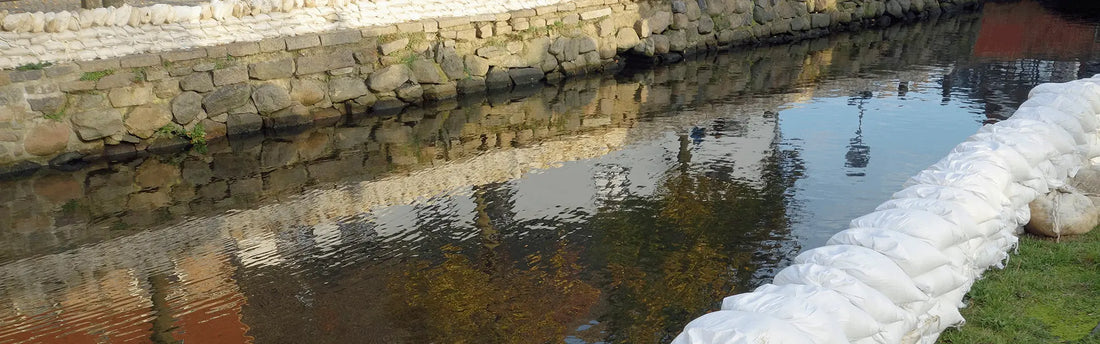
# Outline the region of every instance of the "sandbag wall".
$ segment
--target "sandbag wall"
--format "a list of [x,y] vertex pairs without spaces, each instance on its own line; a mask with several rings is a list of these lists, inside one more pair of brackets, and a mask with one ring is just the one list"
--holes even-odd
[[689,323],[673,343],[934,343],[942,331],[965,321],[958,311],[973,282],[989,267],[1002,268],[1030,216],[1028,204],[1037,197],[1061,186],[1100,153],[1097,129],[1100,106],[1100,78],[1096,77],[1059,84],[1043,84],[1033,88],[1026,100],[1010,119],[983,127],[936,163],[907,180],[906,187],[871,213],[850,221],[850,228],[834,235],[825,246],[802,252],[769,283],[749,292],[724,299],[720,310],[702,316]]

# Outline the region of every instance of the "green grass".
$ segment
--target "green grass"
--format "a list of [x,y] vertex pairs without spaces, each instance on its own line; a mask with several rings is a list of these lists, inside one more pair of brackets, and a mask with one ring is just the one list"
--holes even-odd
[[1100,344],[1100,334],[1089,334],[1100,322],[1100,228],[1082,236],[1062,238],[1061,242],[1029,236],[1022,236],[1018,254],[1012,255],[1004,270],[990,270],[974,286],[968,295],[970,306],[961,311],[967,322],[962,328],[945,330],[938,343],[966,344],[999,343],[1059,343]]
[[100,70],[102,71],[87,72],[83,73],[79,80],[84,81],[97,81],[108,75],[114,74],[114,70]]

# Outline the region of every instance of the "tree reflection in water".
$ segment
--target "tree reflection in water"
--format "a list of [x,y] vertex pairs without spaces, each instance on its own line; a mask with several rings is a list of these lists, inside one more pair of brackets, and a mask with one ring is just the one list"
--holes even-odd
[[[781,150],[774,142],[758,181],[733,178],[733,162],[692,162],[692,142],[706,137],[680,136],[676,162],[665,172],[655,194],[637,195],[622,187],[622,194],[601,201],[598,210],[579,224],[558,222],[548,234],[515,235],[533,230],[534,224],[511,220],[508,183],[475,187],[471,197],[477,205],[473,222],[479,231],[474,245],[443,245],[441,259],[421,258],[407,264],[389,278],[389,304],[399,325],[411,335],[408,342],[503,343],[534,343],[559,342],[577,326],[597,317],[606,333],[584,335],[622,343],[644,343],[669,342],[690,319],[715,308],[723,296],[751,289],[762,280],[761,274],[784,265],[796,245],[789,237],[789,191],[802,169],[796,150]],[[720,127],[738,127],[724,119]],[[625,175],[629,169],[614,169]]]

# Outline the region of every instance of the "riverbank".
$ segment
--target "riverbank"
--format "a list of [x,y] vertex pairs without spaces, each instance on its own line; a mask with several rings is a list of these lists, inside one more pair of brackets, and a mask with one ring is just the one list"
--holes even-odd
[[[0,71],[0,175],[26,175],[47,165],[64,170],[88,161],[110,160],[140,152],[178,149],[223,137],[330,123],[348,115],[397,113],[406,107],[435,103],[478,93],[496,93],[519,86],[558,82],[563,78],[618,69],[627,61],[676,62],[701,52],[770,43],[788,42],[838,32],[919,19],[979,6],[977,0],[883,1],[784,0],[757,4],[747,0],[709,1],[611,1],[568,1],[555,5],[516,2],[521,9],[500,5],[477,8],[478,16],[445,17],[446,9],[428,5],[423,11],[391,18],[416,18],[396,24],[360,27],[380,14],[360,3],[353,12],[348,2],[312,3],[310,8],[252,8],[248,11],[180,11],[197,15],[193,21],[146,20],[108,22],[64,26],[77,31],[39,31],[40,20],[26,31],[27,16],[8,15],[2,20],[14,30],[0,32],[0,38],[19,44],[25,40],[31,50],[5,49],[1,64],[21,63],[18,68]],[[60,39],[81,40],[83,49],[55,48],[45,55],[33,51],[39,41],[43,50]]]
[[1063,237],[1060,242],[1028,235],[1020,236],[1019,253],[1012,256],[1003,270],[991,270],[973,286],[969,294],[969,307],[960,311],[967,321],[964,326],[947,330],[942,335],[938,343],[1100,343],[1100,229],[1078,237]]

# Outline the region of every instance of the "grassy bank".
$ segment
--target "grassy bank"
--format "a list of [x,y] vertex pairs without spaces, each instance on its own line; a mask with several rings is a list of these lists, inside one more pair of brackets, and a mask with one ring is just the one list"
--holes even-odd
[[1091,333],[1100,321],[1100,228],[1080,237],[1065,237],[1059,242],[1026,235],[1021,237],[1019,253],[1012,256],[1004,270],[989,270],[969,293],[969,307],[961,311],[967,322],[962,328],[945,330],[938,343],[1079,343],[1100,344],[1100,333]]

